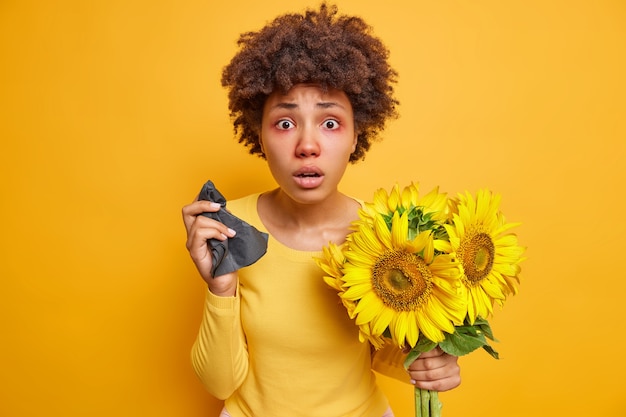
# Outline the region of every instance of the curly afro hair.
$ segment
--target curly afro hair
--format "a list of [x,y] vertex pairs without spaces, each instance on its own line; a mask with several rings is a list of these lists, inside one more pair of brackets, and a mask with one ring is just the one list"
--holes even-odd
[[352,16],[337,16],[337,7],[322,3],[318,11],[309,9],[303,14],[286,14],[278,17],[257,32],[248,32],[241,34],[238,43],[240,50],[223,70],[221,83],[228,89],[229,108],[238,140],[249,148],[250,153],[264,158],[259,141],[259,135],[264,105],[269,95],[275,91],[287,92],[297,83],[315,83],[326,89],[331,88],[341,90],[348,96],[353,108],[355,126],[358,136],[356,149],[350,158],[350,163],[363,159],[372,142],[384,128],[386,120],[397,117],[396,107],[399,103],[394,97],[393,85],[397,80],[397,72],[387,63],[389,51],[381,41],[372,35],[370,27],[361,18]]

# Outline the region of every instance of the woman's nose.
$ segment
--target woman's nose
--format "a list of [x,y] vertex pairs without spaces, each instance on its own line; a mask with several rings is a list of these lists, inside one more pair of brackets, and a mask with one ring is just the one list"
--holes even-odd
[[318,138],[315,129],[309,128],[305,128],[301,132],[296,149],[296,155],[299,157],[306,157],[319,156],[320,152],[320,146]]

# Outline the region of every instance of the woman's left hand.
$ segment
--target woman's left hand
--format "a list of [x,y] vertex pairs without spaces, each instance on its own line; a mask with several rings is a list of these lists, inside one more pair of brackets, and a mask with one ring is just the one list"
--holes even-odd
[[428,352],[422,354],[409,366],[408,371],[411,378],[411,383],[421,389],[437,391],[446,391],[457,387],[461,384],[460,369],[458,362],[458,357],[445,353],[438,346],[436,348]]

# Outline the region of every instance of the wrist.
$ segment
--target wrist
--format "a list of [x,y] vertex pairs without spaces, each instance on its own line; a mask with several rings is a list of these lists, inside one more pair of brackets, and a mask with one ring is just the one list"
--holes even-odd
[[236,288],[228,289],[214,288],[209,285],[208,288],[211,293],[216,296],[221,297],[234,297],[236,294]]
[[237,275],[236,271],[231,273],[227,274],[206,280],[205,281],[207,284],[210,292],[217,296],[224,297],[232,297],[236,295],[237,289]]

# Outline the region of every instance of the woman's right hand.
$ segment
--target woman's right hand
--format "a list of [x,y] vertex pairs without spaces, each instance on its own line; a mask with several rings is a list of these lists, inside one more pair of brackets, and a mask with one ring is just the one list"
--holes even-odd
[[217,212],[221,207],[219,204],[207,201],[197,199],[190,204],[183,207],[182,214],[187,233],[187,238],[186,247],[196,267],[203,279],[208,285],[211,292],[219,296],[232,296],[236,294],[237,278],[237,273],[233,272],[217,277],[213,278],[211,273],[212,263],[212,258],[211,249],[208,240],[213,239],[223,241],[234,236],[236,232],[229,228],[222,223],[213,219],[199,215],[204,212]]

